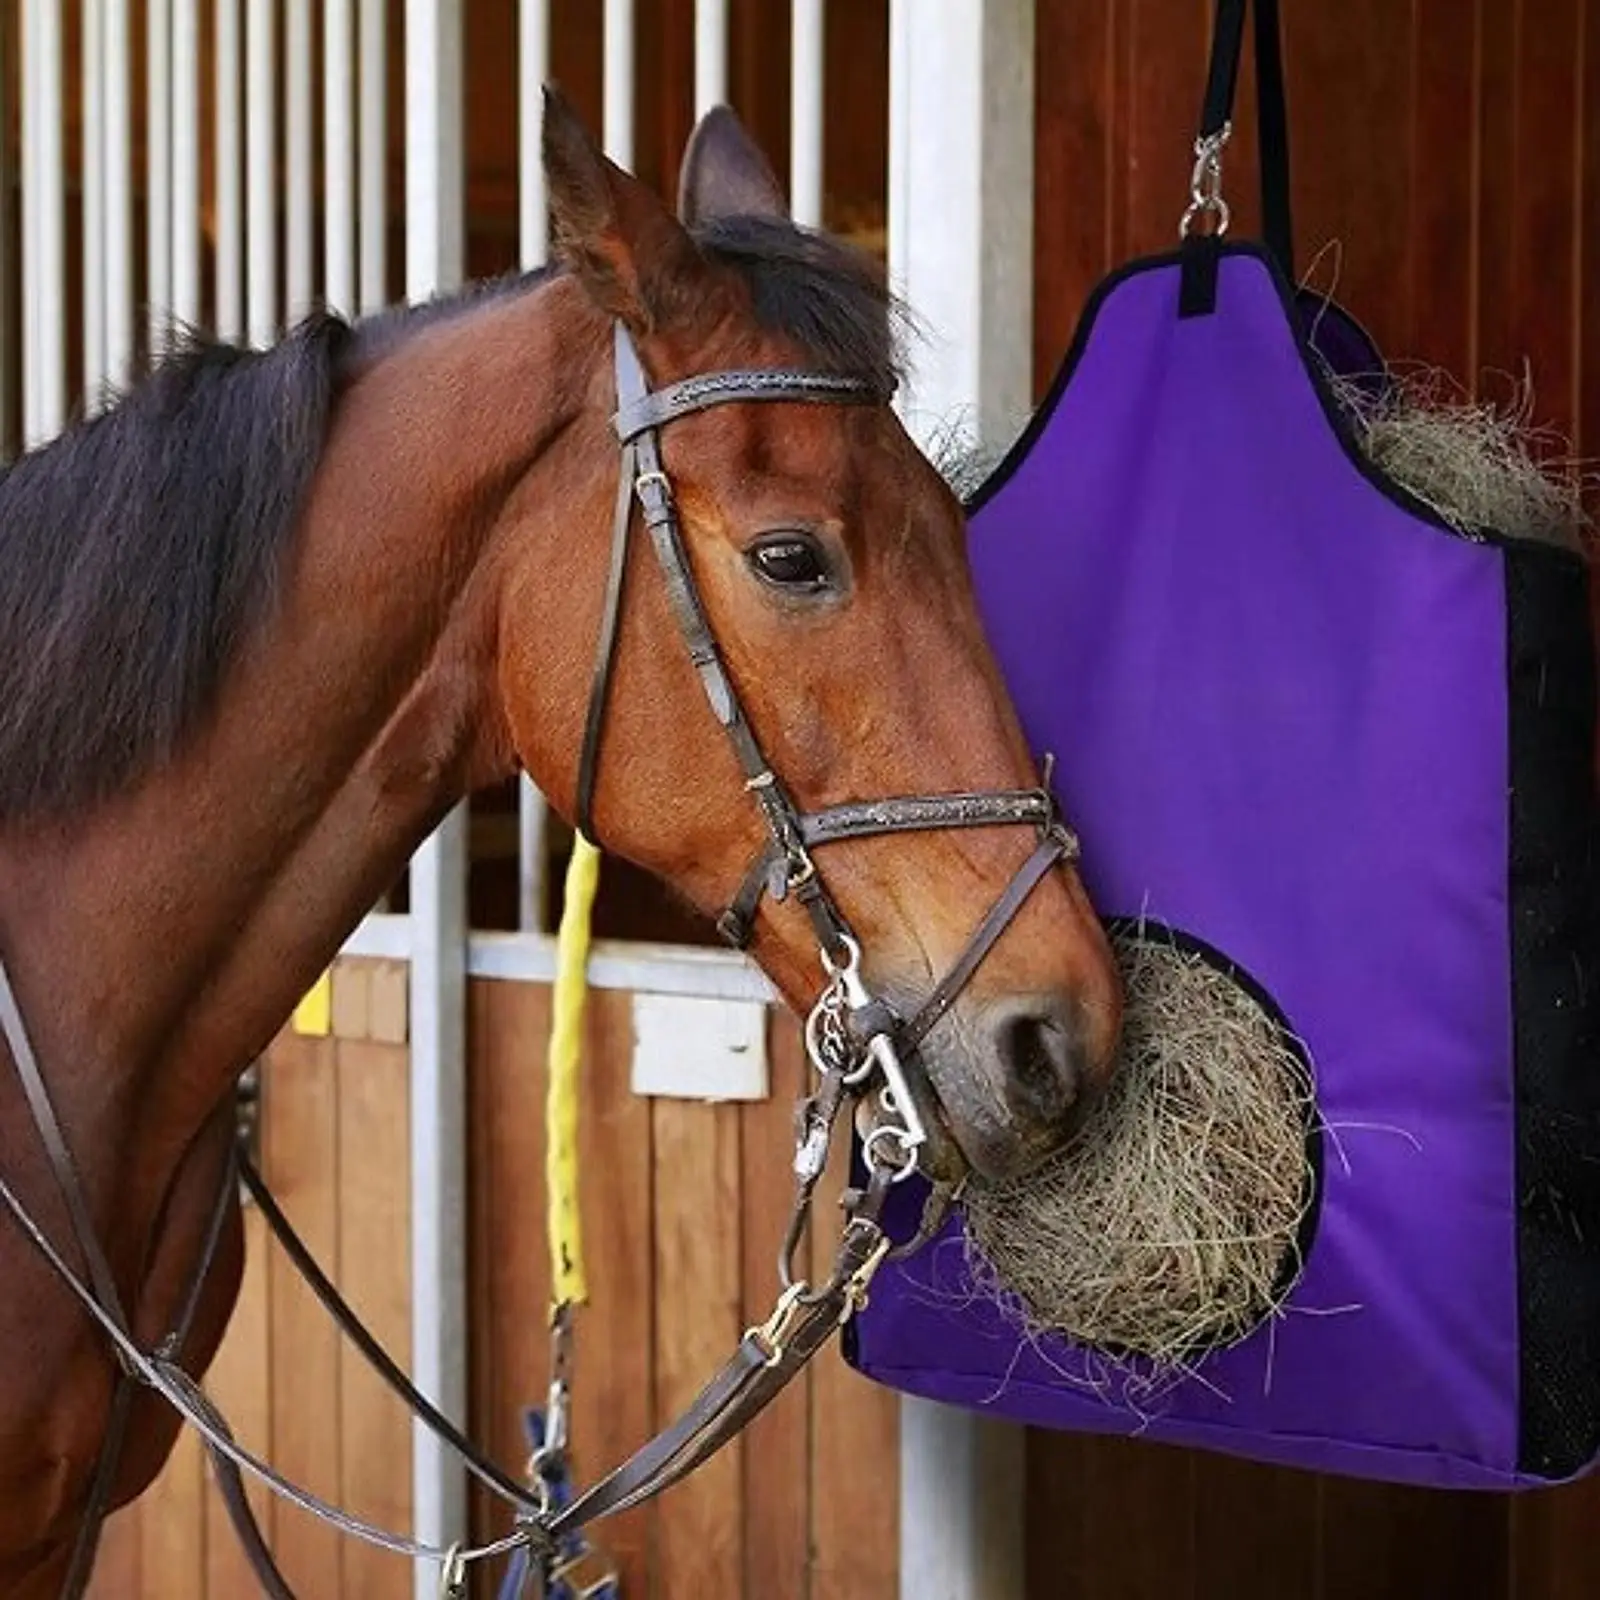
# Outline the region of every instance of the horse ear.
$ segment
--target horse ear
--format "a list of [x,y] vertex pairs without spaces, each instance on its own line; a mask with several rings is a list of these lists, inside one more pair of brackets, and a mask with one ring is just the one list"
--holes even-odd
[[542,148],[556,256],[573,271],[598,306],[642,337],[695,316],[706,288],[707,264],[684,228],[649,188],[606,157],[563,94],[547,85],[544,92]]
[[688,227],[713,218],[742,215],[788,219],[789,211],[782,187],[765,156],[730,107],[719,105],[706,112],[692,132],[680,169],[678,215]]

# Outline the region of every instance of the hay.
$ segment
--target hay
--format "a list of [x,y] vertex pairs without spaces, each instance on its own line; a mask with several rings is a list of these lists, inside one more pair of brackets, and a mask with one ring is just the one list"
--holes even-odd
[[1327,377],[1336,399],[1348,415],[1361,451],[1382,471],[1458,531],[1469,536],[1490,530],[1511,538],[1548,542],[1583,553],[1590,527],[1582,495],[1596,480],[1566,454],[1558,434],[1533,427],[1531,386],[1520,386],[1507,406],[1466,396],[1442,373],[1419,368],[1409,373],[1391,372],[1378,392],[1330,373]]
[[1299,1234],[1313,1194],[1305,1148],[1313,1093],[1303,1064],[1272,1017],[1223,971],[1163,938],[1120,935],[1114,941],[1129,996],[1120,1053],[1112,1083],[1069,1146],[1024,1179],[993,1183],[973,1179],[964,1194],[969,1266],[977,1283],[1035,1334],[1049,1331],[1104,1350],[1174,1366],[1210,1347],[1242,1337],[1281,1304],[1297,1275]]

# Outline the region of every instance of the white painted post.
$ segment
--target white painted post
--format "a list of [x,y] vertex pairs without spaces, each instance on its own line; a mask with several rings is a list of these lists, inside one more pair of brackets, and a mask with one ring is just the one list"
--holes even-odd
[[105,0],[103,18],[104,38],[102,127],[104,155],[102,190],[104,269],[104,356],[106,377],[111,385],[121,387],[131,380],[135,345],[136,314],[133,285],[133,204],[131,114],[131,26],[128,0]]
[[634,142],[634,110],[633,106],[635,35],[634,0],[604,0],[603,27],[603,69],[602,136],[605,153],[620,166],[632,169]]
[[[965,425],[990,449],[1003,446],[1027,415],[1031,396],[1034,0],[941,0],[936,19],[912,0],[891,0],[889,262],[896,285],[931,331],[931,345],[918,348],[918,371],[900,402],[912,434],[926,440],[940,425]],[[905,1600],[989,1600],[1023,1593],[1023,1429],[905,1396],[901,1405],[900,1593]]]
[[349,319],[357,312],[356,275],[355,80],[353,19],[350,0],[324,0],[323,75],[324,265],[324,304],[332,311]]
[[[411,860],[410,881],[413,951],[410,971],[412,1029],[410,1082],[412,1378],[445,1414],[464,1424],[467,1400],[465,1062],[467,811],[458,806]],[[406,0],[406,289],[408,301],[420,302],[460,282],[463,262],[463,0]],[[457,1459],[420,1422],[412,1427],[414,1531],[418,1538],[446,1545],[466,1535],[466,1477]],[[417,1600],[434,1600],[439,1574],[418,1566],[414,1590]]]
[[278,328],[275,156],[276,118],[276,44],[273,0],[247,0],[246,18],[244,107],[246,130],[246,309],[248,341],[259,348],[273,344]]
[[312,32],[311,0],[286,0],[284,48],[286,85],[285,135],[286,285],[286,321],[292,325],[312,309],[313,297],[313,221]]
[[728,101],[728,0],[696,0],[695,16],[694,72],[695,78],[694,101],[697,119],[714,106]]
[[215,322],[219,336],[233,342],[245,335],[243,262],[244,244],[242,171],[241,42],[239,0],[215,0],[215,43],[216,277]]
[[[549,74],[549,0],[519,0],[519,161],[520,261],[525,271],[544,264],[548,251],[548,204],[541,152],[543,86]],[[546,801],[526,774],[518,784],[519,820],[518,849],[518,926],[522,931],[540,932],[545,878]]]
[[171,0],[146,0],[146,93],[145,116],[146,178],[146,305],[148,350],[152,361],[158,358],[166,346],[172,308],[172,227],[171,164],[172,153]]
[[824,0],[792,0],[791,133],[790,210],[795,221],[816,228],[822,224],[824,191],[824,63],[825,23]]
[[358,18],[359,100],[359,308],[362,313],[376,312],[387,303],[387,77],[385,0],[360,0]]
[[23,425],[25,449],[44,443],[58,432],[66,418],[66,355],[64,305],[64,213],[62,9],[55,1],[45,5],[24,5],[21,9],[22,57],[22,245]]
[[197,326],[201,317],[200,155],[201,141],[199,0],[172,0],[172,180],[171,203],[172,227],[172,310],[177,321],[189,327]]
[[83,259],[82,272],[83,388],[86,413],[97,410],[105,378],[104,137],[103,130],[104,0],[82,0],[81,15],[82,49],[82,211]]

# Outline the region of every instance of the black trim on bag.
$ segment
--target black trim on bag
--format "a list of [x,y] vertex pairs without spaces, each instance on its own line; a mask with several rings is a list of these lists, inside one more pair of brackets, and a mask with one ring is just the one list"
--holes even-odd
[[[1464,533],[1371,461],[1360,448],[1347,413],[1339,403],[1302,324],[1292,288],[1278,268],[1270,250],[1253,240],[1224,240],[1215,247],[1219,258],[1246,257],[1263,265],[1276,289],[1305,372],[1334,436],[1349,461],[1375,490],[1421,523],[1456,540],[1518,550],[1528,558],[1587,574],[1587,562],[1581,554],[1561,546],[1509,536],[1499,529],[1474,525]],[[1055,373],[1045,398],[1003,458],[963,504],[967,518],[972,518],[1002,490],[1043,435],[1067,391],[1089,343],[1097,318],[1113,291],[1140,274],[1183,268],[1184,252],[1179,250],[1135,259],[1101,279],[1087,301],[1067,351]]]
[[1508,867],[1515,1104],[1516,1232],[1519,1334],[1519,1466],[1526,1474],[1553,1479],[1571,1477],[1600,1456],[1600,841],[1594,789],[1595,670],[1587,584],[1530,557],[1530,548],[1506,549],[1508,760],[1510,778]]

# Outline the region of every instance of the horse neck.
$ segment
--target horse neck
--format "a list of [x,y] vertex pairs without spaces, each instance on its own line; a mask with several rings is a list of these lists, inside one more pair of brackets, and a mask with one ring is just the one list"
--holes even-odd
[[492,555],[497,512],[511,493],[537,492],[541,455],[583,399],[573,350],[601,344],[558,285],[458,313],[407,336],[358,375],[338,408],[286,571],[281,601],[233,668],[209,725],[171,766],[81,821],[0,835],[0,944],[67,1128],[87,1169],[98,1172],[94,1154],[139,1146],[143,1166],[169,1167],[232,1080],[270,1040],[298,999],[438,819],[467,791],[512,770],[494,679],[499,565]]

